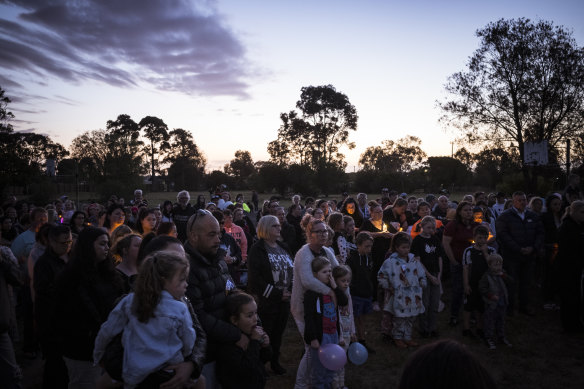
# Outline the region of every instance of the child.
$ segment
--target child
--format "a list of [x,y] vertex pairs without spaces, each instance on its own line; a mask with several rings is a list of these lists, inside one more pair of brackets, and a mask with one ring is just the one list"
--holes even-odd
[[489,349],[496,349],[494,339],[495,331],[501,343],[511,347],[512,345],[505,336],[505,317],[509,298],[507,290],[506,284],[512,281],[511,279],[502,268],[503,258],[497,254],[492,254],[487,258],[488,270],[481,278],[479,284],[479,290],[485,305],[484,318],[484,332]]
[[482,314],[484,311],[484,304],[478,289],[479,281],[488,268],[486,260],[489,255],[495,253],[495,249],[487,245],[489,234],[488,226],[483,225],[479,225],[474,228],[473,235],[474,244],[464,250],[462,259],[463,271],[463,283],[466,300],[464,307],[463,318],[463,336],[474,337],[470,329],[470,318],[473,311],[476,316],[477,330],[477,334],[483,338],[482,321]]
[[[128,295],[119,302],[100,329],[95,342],[94,355],[94,363],[99,363],[103,356],[107,345],[117,335],[122,332],[123,358],[122,376],[125,388],[132,388],[143,382],[156,386],[172,378],[172,373],[163,368],[183,362],[186,356],[191,355],[196,337],[188,307],[181,299],[186,291],[189,263],[185,258],[169,252],[159,252],[149,257],[143,262],[135,283],[135,292]],[[204,379],[198,379],[196,387],[204,388]]]
[[[353,314],[353,307],[349,287],[352,275],[350,268],[343,265],[341,265],[334,268],[332,274],[336,284],[346,295],[349,303],[345,306],[339,306],[339,318],[340,336],[339,345],[347,352],[351,342],[356,342],[357,340],[355,328],[355,324]],[[333,381],[332,389],[340,389],[345,388],[344,381],[345,373],[344,368],[336,372]]]
[[325,368],[321,363],[318,354],[320,346],[326,344],[339,344],[339,331],[337,306],[344,306],[348,304],[348,300],[347,296],[336,284],[332,276],[331,262],[326,258],[318,255],[311,263],[311,267],[314,277],[334,290],[336,298],[336,302],[331,296],[322,294],[311,290],[307,290],[304,295],[304,317],[305,321],[304,338],[305,342],[310,345],[310,366],[309,366],[311,382],[313,388],[321,388],[330,387],[334,376],[334,372]]
[[379,284],[383,288],[388,289],[393,293],[383,308],[393,314],[392,336],[397,347],[404,348],[411,346],[419,345],[412,340],[412,329],[414,320],[419,314],[424,313],[424,306],[422,302],[422,288],[427,286],[426,276],[422,264],[414,259],[414,255],[410,253],[410,236],[404,232],[399,232],[392,237],[391,247],[392,253],[389,258],[384,261],[378,273]]
[[239,291],[231,294],[227,297],[226,308],[230,322],[241,330],[250,340],[248,347],[244,350],[234,343],[218,345],[217,356],[216,375],[223,389],[239,388],[252,389],[261,389],[265,387],[266,376],[264,364],[271,359],[271,350],[269,337],[258,323],[257,306],[252,296]]
[[[367,232],[364,231],[357,234],[355,241],[358,250],[351,251],[347,263],[351,270],[352,276],[350,289],[357,339],[362,344],[367,348],[369,353],[374,353],[375,351],[371,349],[366,345],[365,338],[365,333],[363,320],[363,316],[369,314],[373,311],[373,298],[374,288],[371,275],[373,264],[371,256],[371,251],[373,244],[373,237]],[[391,334],[387,333],[388,337]]]
[[414,256],[419,257],[429,281],[423,289],[422,297],[425,311],[420,317],[420,332],[422,337],[426,338],[430,336],[434,337],[438,336],[436,329],[436,317],[438,312],[440,299],[440,286],[443,263],[442,244],[435,235],[436,231],[436,221],[434,217],[430,216],[426,216],[420,221],[421,233],[414,238],[412,244],[411,251]]

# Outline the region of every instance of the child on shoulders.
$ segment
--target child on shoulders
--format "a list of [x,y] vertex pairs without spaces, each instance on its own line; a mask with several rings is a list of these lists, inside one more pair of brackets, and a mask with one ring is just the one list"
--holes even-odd
[[393,253],[383,263],[378,273],[378,278],[380,286],[385,289],[389,289],[393,293],[383,308],[393,314],[392,336],[397,347],[402,348],[419,345],[412,338],[412,332],[413,324],[417,316],[425,311],[422,301],[422,288],[427,286],[426,275],[422,264],[414,259],[414,255],[410,253],[410,236],[404,232],[399,232],[392,237],[391,249]]

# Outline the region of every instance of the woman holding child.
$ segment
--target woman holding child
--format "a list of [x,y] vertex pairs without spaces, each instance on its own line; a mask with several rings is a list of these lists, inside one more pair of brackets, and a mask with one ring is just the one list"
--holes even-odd
[[[304,331],[305,327],[304,316],[304,293],[309,290],[336,298],[335,292],[331,288],[320,281],[314,276],[311,265],[314,258],[319,256],[327,258],[330,262],[333,268],[338,266],[338,262],[332,250],[324,247],[328,237],[327,227],[323,220],[312,218],[307,223],[305,229],[308,243],[301,248],[297,253],[294,260],[293,279],[291,302],[291,311],[302,338],[304,341]],[[306,351],[299,365],[296,380],[296,388],[308,387],[308,377],[310,362],[309,346],[305,345]]]

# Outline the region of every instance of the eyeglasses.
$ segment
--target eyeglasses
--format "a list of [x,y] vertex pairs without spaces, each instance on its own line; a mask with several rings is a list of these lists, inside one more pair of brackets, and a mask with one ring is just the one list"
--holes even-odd
[[200,209],[195,212],[195,214],[189,219],[188,223],[187,230],[188,231],[190,232],[198,217],[201,216],[201,217],[209,215],[212,216],[212,214],[210,211],[202,209]]
[[326,234],[329,232],[326,230],[316,230],[311,232],[312,233],[322,235]]

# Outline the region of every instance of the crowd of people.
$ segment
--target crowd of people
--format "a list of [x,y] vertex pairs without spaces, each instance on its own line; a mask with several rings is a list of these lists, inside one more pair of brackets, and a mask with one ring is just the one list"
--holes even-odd
[[[416,196],[383,189],[379,198],[370,201],[364,192],[352,197],[344,192],[340,201],[293,196],[287,209],[280,205],[281,199],[274,195],[260,204],[256,192],[248,203],[240,193],[233,202],[227,190],[212,193],[209,203],[202,194],[192,205],[188,190],[179,192],[176,199],[152,207],[138,188],[129,204],[114,195],[105,204],[87,203],[78,208],[66,195],[43,208],[11,197],[3,205],[0,220],[0,380],[9,387],[19,387],[22,376],[12,346],[17,340],[25,357],[34,358],[41,351],[44,362],[43,388],[100,388],[127,387],[264,388],[268,371],[279,376],[288,372],[281,364],[282,340],[291,314],[306,349],[296,371],[296,388],[345,388],[344,370],[332,371],[323,365],[317,353],[327,344],[337,344],[347,350],[352,342],[359,342],[372,354],[376,352],[364,328],[364,317],[376,314],[383,339],[399,348],[417,348],[417,338],[439,338],[437,319],[441,311],[449,315],[449,326],[461,326],[464,337],[482,339],[486,348],[512,347],[512,334],[505,333],[505,318],[517,314],[536,315],[534,294],[542,292],[545,310],[561,310],[561,324],[566,332],[583,332],[584,204],[578,176],[573,175],[564,193],[551,193],[546,199],[519,191],[509,194],[476,192],[456,202],[445,192]],[[461,354],[461,346],[443,341],[431,349]],[[442,299],[444,281],[449,281],[449,307],[445,308]],[[489,388],[492,378],[481,378]],[[401,383],[416,381],[404,376]]]

